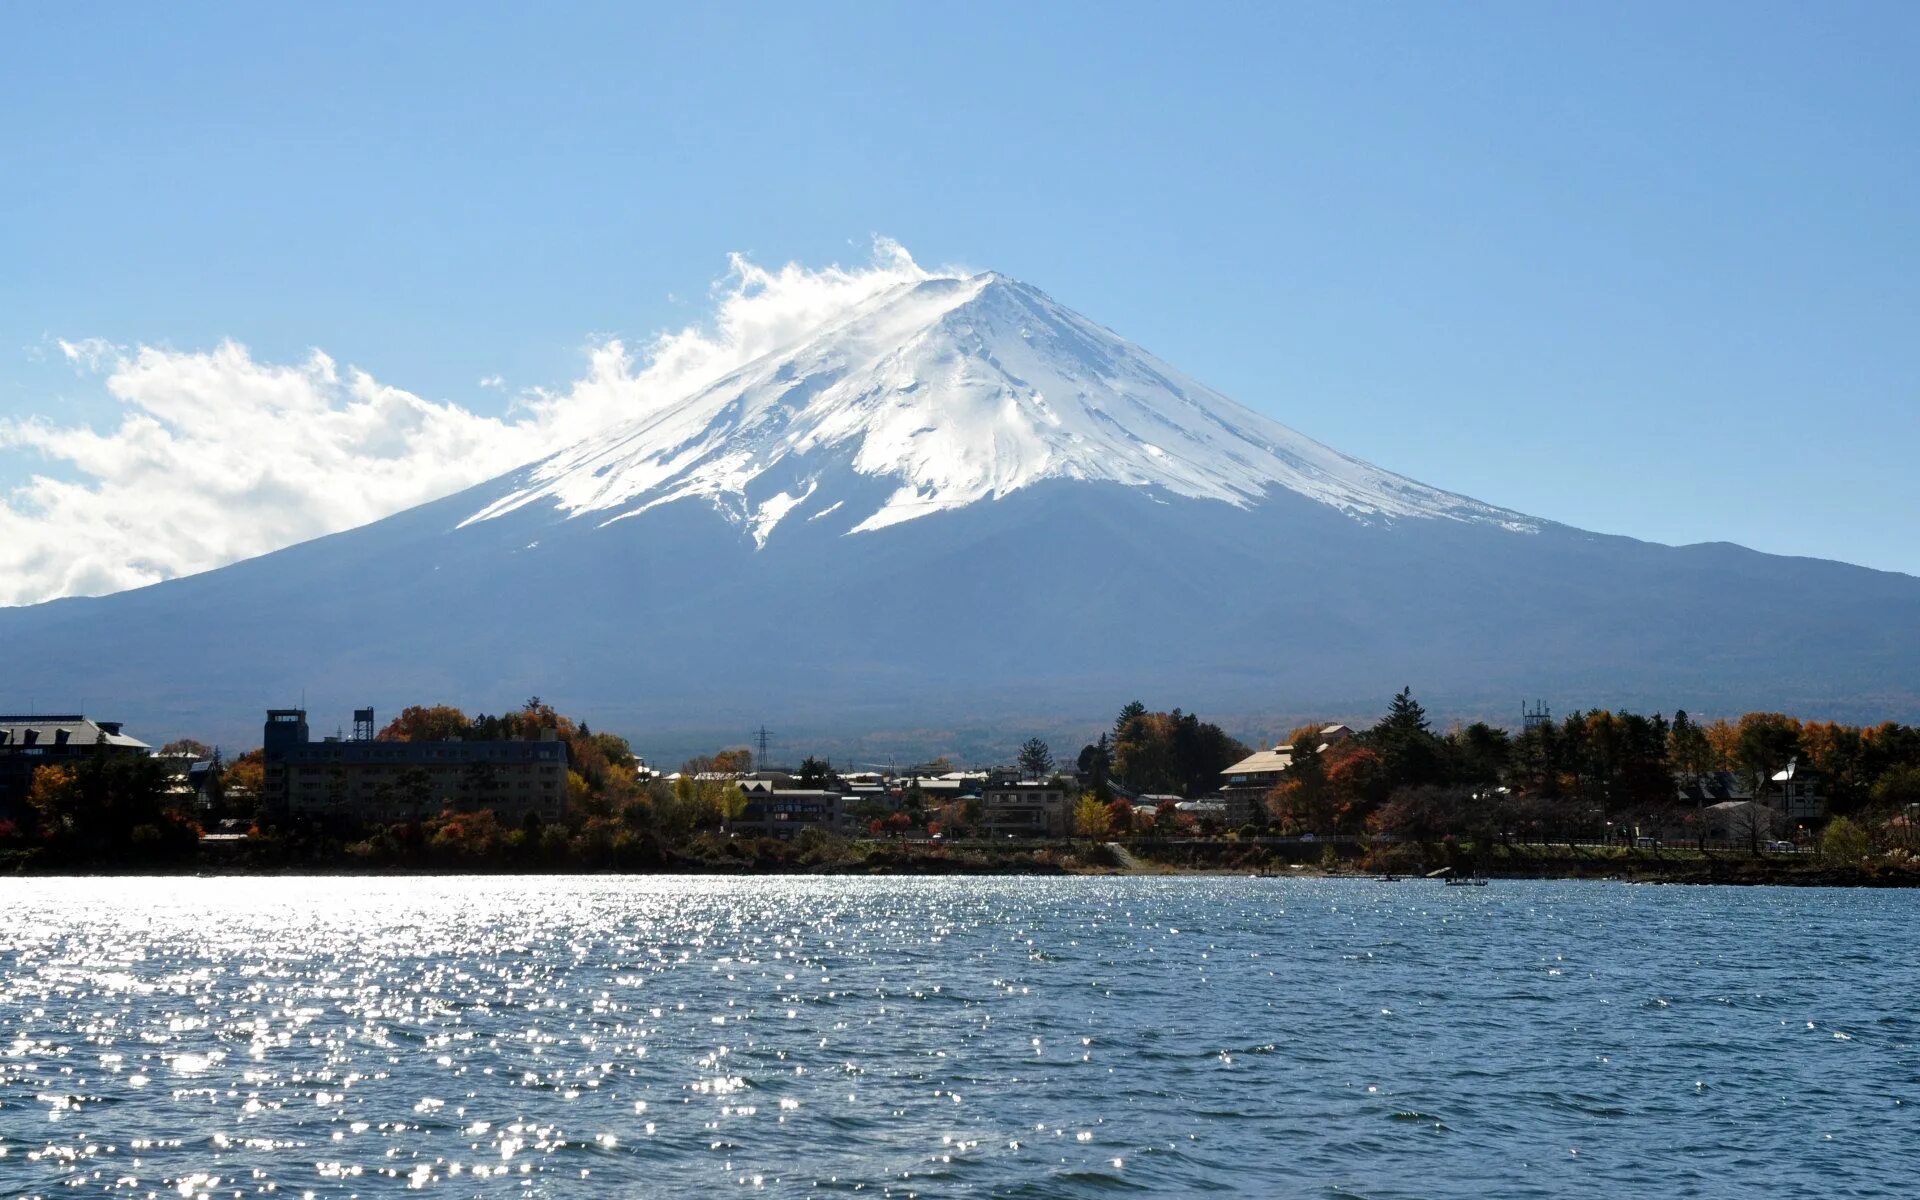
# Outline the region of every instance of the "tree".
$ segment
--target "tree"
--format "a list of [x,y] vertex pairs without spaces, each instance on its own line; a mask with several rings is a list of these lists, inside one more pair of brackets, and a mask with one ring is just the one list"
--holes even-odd
[[715,805],[724,832],[732,822],[739,820],[748,806],[748,798],[739,784],[730,782],[720,789],[715,799]]
[[1073,811],[1073,826],[1076,833],[1091,840],[1103,838],[1107,835],[1107,808],[1091,792],[1082,794]]
[[376,741],[419,742],[452,740],[467,737],[473,724],[461,709],[445,705],[408,706],[376,735]]
[[1840,862],[1857,864],[1868,854],[1869,846],[1866,834],[1860,827],[1846,817],[1836,817],[1829,822],[1822,835],[1821,848],[1822,856]]
[[[1326,756],[1319,752],[1317,741],[1309,748],[1295,741],[1291,764],[1265,799],[1268,818],[1288,834],[1331,831],[1333,824],[1329,793],[1326,777]],[[1329,746],[1330,754],[1337,748]]]
[[392,798],[402,809],[407,820],[419,820],[432,815],[429,811],[435,801],[435,787],[432,774],[425,768],[416,764],[403,767],[398,773],[392,784]]
[[1363,827],[1367,819],[1380,804],[1384,803],[1393,787],[1382,753],[1370,746],[1349,742],[1330,749],[1325,758],[1325,776],[1328,802],[1334,832],[1353,832]]
[[1496,784],[1505,776],[1513,751],[1511,735],[1505,730],[1493,727],[1483,722],[1477,722],[1450,732],[1444,740],[1445,754],[1448,763],[1445,775],[1454,783],[1485,786]]
[[62,849],[85,856],[123,853],[131,849],[190,850],[198,838],[198,829],[189,818],[166,808],[169,777],[165,764],[158,758],[116,752],[103,747],[71,764],[42,767],[35,771],[27,796],[41,836]]
[[1365,735],[1366,742],[1379,751],[1391,781],[1397,787],[1416,786],[1439,782],[1440,740],[1432,733],[1423,708],[1411,697],[1410,688],[1404,688],[1391,702],[1388,713]]
[[467,764],[462,772],[458,787],[460,797],[464,806],[471,810],[493,807],[500,785],[498,773],[494,763],[482,760],[475,760]]
[[1321,742],[1321,735],[1328,723],[1323,721],[1315,721],[1295,726],[1281,744],[1291,747],[1297,752],[1304,750],[1316,750]]
[[180,738],[169,742],[160,748],[159,753],[164,756],[190,756],[197,760],[205,760],[211,758],[214,752],[211,746],[192,738]]
[[814,789],[825,788],[834,778],[830,764],[826,761],[810,755],[802,763],[799,770],[798,781],[802,787]]
[[1086,776],[1090,790],[1104,799],[1110,797],[1109,777],[1112,764],[1111,738],[1104,731],[1095,742],[1084,747],[1078,757],[1076,765],[1080,773]]
[[1801,751],[1800,722],[1784,714],[1755,712],[1743,715],[1737,725],[1736,750],[1738,765],[1745,774],[1754,794],[1758,795],[1771,775],[1783,769]]
[[1872,786],[1871,797],[1877,807],[1905,816],[1910,809],[1920,805],[1920,765],[1903,764],[1887,769]]
[[1028,739],[1022,746],[1018,755],[1018,765],[1024,778],[1035,779],[1043,778],[1052,772],[1054,764],[1050,748],[1044,740],[1037,737]]
[[1133,791],[1190,795],[1212,791],[1219,785],[1220,772],[1249,753],[1248,748],[1214,725],[1176,708],[1169,712],[1148,712],[1131,704],[1123,713],[1124,721],[1112,744],[1112,775]]
[[1461,826],[1468,794],[1460,790],[1427,785],[1396,790],[1386,803],[1369,818],[1368,826],[1373,832],[1412,841],[1425,846],[1445,835],[1457,832]]
[[251,812],[257,807],[264,788],[264,752],[258,748],[243,754],[225,767],[221,774],[219,792],[223,803],[230,811]]
[[1675,712],[1669,732],[1668,757],[1675,770],[1689,779],[1698,780],[1713,770],[1713,751],[1704,728],[1694,723],[1684,709]]

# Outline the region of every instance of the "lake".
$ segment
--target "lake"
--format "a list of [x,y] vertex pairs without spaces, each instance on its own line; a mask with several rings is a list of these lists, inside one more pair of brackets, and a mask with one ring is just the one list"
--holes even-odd
[[1503,882],[1453,889],[1425,881],[1217,878],[701,878],[651,877],[0,879],[0,1194],[15,1196],[649,1195],[1108,1196],[1124,1193],[1339,1197],[1914,1196],[1920,1184],[1920,892]]

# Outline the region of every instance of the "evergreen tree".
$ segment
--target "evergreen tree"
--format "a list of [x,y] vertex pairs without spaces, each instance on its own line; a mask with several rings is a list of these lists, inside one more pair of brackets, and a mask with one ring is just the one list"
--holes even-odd
[[1414,787],[1436,783],[1440,776],[1440,740],[1432,733],[1423,707],[1411,697],[1410,688],[1404,688],[1390,703],[1389,711],[1366,735],[1369,744],[1380,752],[1393,787]]
[[1034,779],[1043,778],[1052,772],[1054,764],[1050,748],[1043,739],[1036,737],[1027,740],[1020,749],[1017,762],[1024,778]]
[[799,767],[798,781],[802,787],[813,789],[825,788],[834,775],[828,762],[809,755]]
[[1086,778],[1089,789],[1104,802],[1111,799],[1111,790],[1108,783],[1112,762],[1112,749],[1109,735],[1103,732],[1095,742],[1084,747],[1077,759],[1078,769]]

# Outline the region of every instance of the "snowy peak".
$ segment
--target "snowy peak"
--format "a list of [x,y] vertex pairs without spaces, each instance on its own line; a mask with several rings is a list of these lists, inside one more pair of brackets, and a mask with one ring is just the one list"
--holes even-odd
[[1345,455],[1238,405],[1026,285],[992,272],[903,284],[691,395],[579,443],[517,474],[502,497],[469,519],[478,522],[539,502],[604,524],[687,498],[710,503],[763,545],[788,519],[835,517],[850,534],[869,531],[1002,496],[1049,479],[1101,481],[1242,506],[1258,503],[1276,488],[1298,493],[1364,521],[1445,518],[1533,531],[1530,518],[1419,484]]

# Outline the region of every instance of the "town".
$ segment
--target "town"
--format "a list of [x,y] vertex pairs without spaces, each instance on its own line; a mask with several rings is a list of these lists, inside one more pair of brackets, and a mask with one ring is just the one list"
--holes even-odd
[[372,708],[355,709],[350,732],[315,737],[304,709],[268,710],[259,747],[230,756],[192,739],[152,747],[117,722],[76,714],[0,715],[0,862],[17,871],[122,867],[621,870],[869,867],[900,870],[1157,868],[1516,871],[1772,858],[1904,878],[1920,867],[1920,729],[1895,723],[1858,727],[1752,712],[1733,721],[1589,710],[1556,721],[1543,703],[1525,705],[1517,730],[1477,722],[1439,732],[1407,690],[1371,726],[1312,721],[1252,748],[1191,713],[1126,704],[1110,726],[1069,757],[1033,737],[1008,762],[980,767],[940,759],[883,770],[839,768],[823,756],[777,765],[738,745],[660,771],[617,735],[591,729],[536,699],[500,716],[471,716],[449,705],[410,707],[382,726]]

